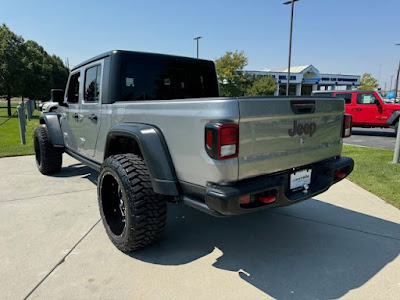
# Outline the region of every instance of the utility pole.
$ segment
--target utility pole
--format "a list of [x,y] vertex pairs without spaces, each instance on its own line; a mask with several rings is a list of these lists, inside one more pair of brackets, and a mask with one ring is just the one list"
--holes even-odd
[[393,75],[391,76],[390,87],[389,92],[393,91],[392,90],[392,81],[394,76]]
[[[393,161],[395,164],[399,163],[400,151],[400,132],[399,128],[400,124],[400,119],[398,119],[397,124],[397,133],[395,147]],[[396,82],[395,87],[396,85],[394,101],[395,100],[396,101],[398,90],[399,79],[400,69],[400,59],[399,61],[399,65],[397,73]],[[396,44],[396,46],[400,46],[400,44]]]
[[381,68],[382,64],[379,65],[378,81],[379,87],[380,85],[380,80],[381,72]]
[[194,40],[196,40],[197,48],[197,60],[199,57],[199,39],[203,38],[200,36],[197,37],[195,37]]
[[285,5],[291,4],[291,10],[290,29],[289,47],[288,64],[287,80],[286,91],[286,96],[289,96],[290,77],[291,58],[292,42],[293,21],[294,9],[294,2],[300,1],[298,0],[291,0],[283,3]]
[[400,66],[400,59],[399,61],[399,67],[398,67],[396,80],[395,87],[395,101],[398,95],[399,82]]
[[69,60],[68,56],[67,58],[66,56],[64,63],[65,66],[69,69],[70,69]]

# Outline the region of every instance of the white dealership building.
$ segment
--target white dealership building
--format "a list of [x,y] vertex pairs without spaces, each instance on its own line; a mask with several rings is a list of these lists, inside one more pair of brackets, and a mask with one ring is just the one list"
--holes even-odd
[[[360,76],[356,75],[330,74],[320,73],[319,70],[312,65],[308,65],[304,66],[296,66],[290,68],[290,82],[289,95],[310,95],[312,91],[321,90],[349,90],[357,88],[360,84]],[[277,87],[275,94],[276,96],[281,95],[286,95],[287,74],[288,68],[282,69],[259,71],[245,71],[246,73],[261,76],[270,75],[276,79]]]

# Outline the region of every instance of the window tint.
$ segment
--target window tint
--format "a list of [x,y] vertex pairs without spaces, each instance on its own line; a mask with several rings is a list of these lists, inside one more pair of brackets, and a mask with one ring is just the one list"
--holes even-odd
[[352,103],[351,102],[352,94],[345,94],[339,93],[334,96],[336,97],[340,97],[345,99],[345,103],[348,104]]
[[162,100],[192,98],[209,97],[218,97],[218,87],[214,65],[211,63],[197,62],[196,60],[164,56],[148,55],[126,55],[122,57],[119,101],[142,100]]
[[85,101],[91,102],[95,102],[99,100],[100,91],[101,73],[101,66],[97,65],[86,70],[85,75],[85,86],[84,97]]
[[374,94],[358,94],[357,97],[357,104],[375,104],[376,102],[376,98]]
[[67,97],[67,101],[70,103],[78,103],[79,101],[79,82],[80,74],[78,71],[78,73],[71,75],[68,90]]

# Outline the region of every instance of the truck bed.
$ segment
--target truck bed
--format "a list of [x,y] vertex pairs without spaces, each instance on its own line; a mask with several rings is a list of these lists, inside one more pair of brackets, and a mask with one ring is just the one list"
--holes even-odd
[[[179,181],[205,186],[209,183],[225,183],[276,172],[309,164],[340,155],[342,146],[341,130],[344,107],[343,100],[305,97],[262,97],[260,98],[210,98],[174,100],[117,102],[111,105],[103,105],[102,111],[103,117],[96,149],[104,149],[106,133],[114,124],[129,122],[148,124],[158,127],[165,138],[173,163]],[[226,120],[239,124],[240,131],[239,138],[239,157],[220,161],[210,158],[206,152],[204,143],[205,125],[216,120]],[[293,128],[295,120],[298,124],[315,123],[315,132],[306,134],[290,136],[288,131]],[[300,101],[315,101],[311,111],[307,112],[307,108],[299,113],[293,112],[292,105]],[[103,153],[96,151],[95,159],[101,163]]]

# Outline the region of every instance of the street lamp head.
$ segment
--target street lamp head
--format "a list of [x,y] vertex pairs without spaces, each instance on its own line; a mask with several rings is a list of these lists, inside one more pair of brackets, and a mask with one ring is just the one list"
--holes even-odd
[[198,40],[202,38],[201,36],[197,36],[199,37],[195,37],[194,40]]
[[283,2],[284,5],[288,5],[292,3],[292,2],[296,2],[300,0],[291,0],[289,1]]
[[400,46],[400,43],[396,43],[398,44],[395,44],[395,46]]

